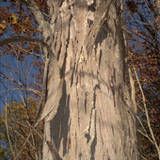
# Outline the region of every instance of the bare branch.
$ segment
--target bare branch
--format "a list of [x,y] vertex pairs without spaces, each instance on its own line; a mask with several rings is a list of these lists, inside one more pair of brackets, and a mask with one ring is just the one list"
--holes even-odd
[[154,143],[152,139],[148,136],[149,135],[145,133],[138,129],[137,131],[142,135],[145,137],[154,145]]
[[23,144],[20,150],[17,154],[15,158],[15,160],[17,160],[21,154],[25,147],[25,146],[29,139],[32,133],[32,130],[31,130],[28,135]]
[[13,157],[14,160],[15,155],[12,143],[9,132],[8,121],[8,108],[6,104],[5,109],[5,121],[4,119],[5,124],[6,132],[9,145],[11,153]]
[[159,160],[160,158],[160,149],[156,140],[155,136],[153,132],[153,129],[152,129],[150,120],[148,111],[146,103],[146,99],[141,85],[140,81],[135,68],[133,68],[137,82],[138,82],[139,88],[141,92],[142,96],[143,104],[144,108],[147,121],[147,123],[149,130],[150,133],[156,149],[158,154]]
[[0,40],[0,47],[8,44],[14,42],[22,42],[26,41],[31,42],[35,42],[40,43],[46,46],[47,45],[43,40],[35,38],[33,38],[25,36],[12,36],[14,37],[10,37],[3,40]]
[[29,7],[34,15],[36,20],[39,25],[39,28],[42,32],[43,30],[43,35],[46,39],[47,38],[50,32],[48,31],[50,31],[50,27],[49,23],[45,20],[43,14],[36,3],[37,2],[35,2],[32,0],[30,0],[28,4],[29,4]]

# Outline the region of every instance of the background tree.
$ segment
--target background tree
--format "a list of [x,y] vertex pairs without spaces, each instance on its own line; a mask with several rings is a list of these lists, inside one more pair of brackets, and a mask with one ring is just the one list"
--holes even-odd
[[[2,114],[1,119],[1,125],[0,129],[2,134],[1,135],[1,158],[4,159],[40,159],[42,155],[43,129],[43,124],[33,129],[33,124],[35,123],[36,111],[39,106],[39,102],[41,98],[43,88],[42,83],[42,77],[41,73],[43,72],[43,63],[45,59],[42,54],[42,51],[39,46],[39,43],[35,42],[35,39],[40,37],[40,34],[36,28],[36,23],[32,17],[31,12],[27,11],[27,7],[25,3],[18,3],[18,1],[8,1],[2,2],[1,0],[0,5],[0,12],[1,16],[0,21],[0,38],[2,43],[0,43],[1,50],[0,55],[0,105]],[[7,108],[9,109],[4,113],[4,110]],[[7,115],[7,119],[3,119],[5,118],[6,113]],[[20,36],[22,38],[20,42],[19,40]]]
[[[160,81],[159,76],[159,68],[160,70],[159,61],[160,52],[159,25],[159,21],[158,23],[159,15],[158,11],[160,6],[158,1],[152,1],[146,0],[148,1],[134,1],[126,3],[127,13],[127,17],[125,18],[126,22],[126,27],[128,27],[127,33],[128,33],[127,39],[129,52],[128,58],[131,68],[135,69],[137,73],[139,81],[141,84],[145,98],[145,103],[143,98],[138,84],[137,79],[135,79],[136,83],[136,98],[138,109],[138,118],[141,122],[138,134],[139,147],[139,151],[142,158],[153,159],[160,159],[160,152],[159,147],[157,147],[160,143],[159,133],[160,131],[159,118],[160,110],[159,106],[160,102],[159,95],[160,91],[159,84]],[[151,135],[148,124],[148,120],[150,121],[150,128],[153,130],[154,136]],[[146,105],[148,111],[144,110],[144,105]],[[146,118],[146,114],[149,114],[149,119]]]

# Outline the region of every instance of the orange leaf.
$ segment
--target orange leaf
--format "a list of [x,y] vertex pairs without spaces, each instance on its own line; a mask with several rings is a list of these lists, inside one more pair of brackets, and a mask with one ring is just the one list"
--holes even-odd
[[7,26],[6,22],[4,21],[3,20],[0,24],[0,34],[2,34],[6,28]]

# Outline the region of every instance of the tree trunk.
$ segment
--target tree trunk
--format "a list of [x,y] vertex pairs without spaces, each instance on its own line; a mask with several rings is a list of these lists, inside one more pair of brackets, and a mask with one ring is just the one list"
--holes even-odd
[[125,57],[125,46],[121,26],[120,7],[119,2],[115,3],[109,0],[105,1],[100,0],[96,2],[92,0],[79,0],[75,1],[67,0],[60,1],[48,0],[48,4],[50,8],[51,21],[48,39],[46,38],[51,50],[47,86],[47,100],[41,117],[45,122],[45,135],[43,151],[43,160],[127,160],[137,160],[135,121],[133,115],[135,111],[132,96],[128,86],[128,77],[127,67],[124,63]]

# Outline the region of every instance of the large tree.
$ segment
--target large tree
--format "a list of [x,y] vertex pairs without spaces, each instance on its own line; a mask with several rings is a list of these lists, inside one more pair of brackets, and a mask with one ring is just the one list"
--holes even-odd
[[125,55],[126,53],[124,37],[122,29],[122,11],[123,5],[120,1],[108,0],[100,0],[95,1],[89,0],[73,1],[47,0],[49,11],[50,22],[45,20],[42,13],[38,8],[35,3],[31,2],[31,7],[44,37],[44,41],[47,46],[43,52],[47,52],[48,60],[48,64],[46,61],[46,74],[46,90],[47,92],[45,105],[37,121],[45,120],[45,136],[43,150],[43,160],[54,160],[58,159],[69,160],[101,160],[105,159],[116,160],[137,160],[136,141],[136,136],[134,114],[136,110],[131,90],[129,90],[129,74],[127,66],[125,63]]
[[[44,39],[39,41],[46,56],[45,66],[43,80],[45,88],[44,96],[40,106],[37,118],[37,125],[40,121],[45,120],[44,131],[43,160],[57,160],[61,159],[66,160],[137,160],[136,139],[136,124],[134,115],[136,112],[136,108],[134,100],[134,90],[133,85],[126,62],[126,43],[122,28],[123,26],[123,2],[116,0],[51,0],[43,1],[23,0],[32,11],[38,24],[39,29]],[[37,41],[29,37],[19,36],[2,42],[4,44],[13,41]],[[47,15],[43,10],[44,8],[48,8]],[[40,2],[46,6],[42,9]]]

